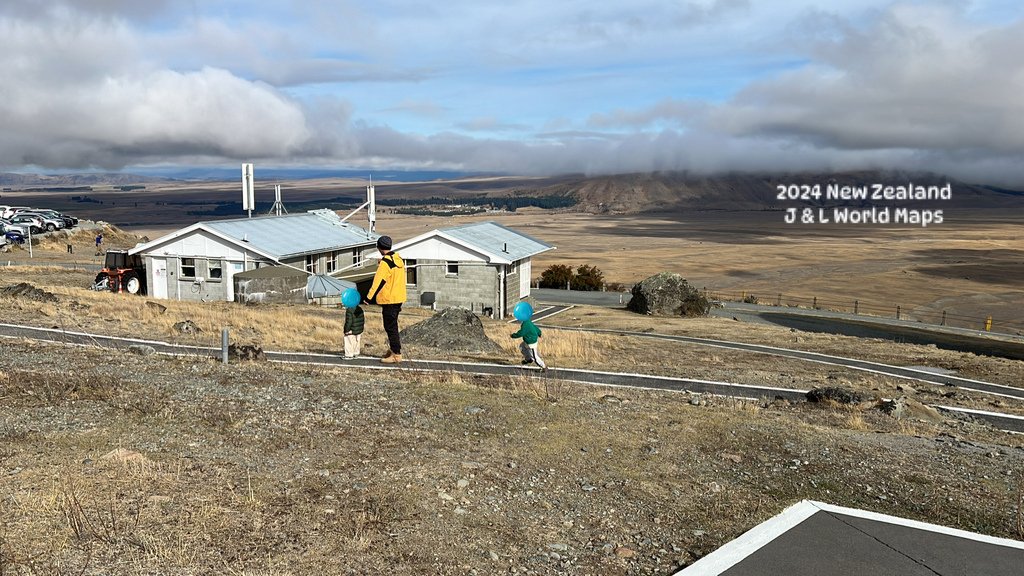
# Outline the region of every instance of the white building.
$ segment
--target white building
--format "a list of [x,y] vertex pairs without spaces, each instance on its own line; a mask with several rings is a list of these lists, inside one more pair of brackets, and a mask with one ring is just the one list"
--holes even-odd
[[217,300],[231,301],[235,299],[233,277],[237,273],[266,266],[289,266],[314,274],[329,274],[361,262],[372,253],[376,254],[375,243],[378,235],[341,220],[334,211],[324,209],[296,214],[200,222],[133,248],[128,253],[141,255],[144,260],[146,293],[153,298],[212,301]]

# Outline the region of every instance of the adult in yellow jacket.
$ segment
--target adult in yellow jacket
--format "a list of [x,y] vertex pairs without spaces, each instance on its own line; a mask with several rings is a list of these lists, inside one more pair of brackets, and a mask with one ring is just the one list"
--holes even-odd
[[401,347],[398,320],[402,305],[406,299],[406,272],[404,263],[400,255],[392,250],[392,239],[386,235],[378,238],[376,246],[381,255],[381,260],[379,264],[367,299],[381,306],[383,326],[389,340],[389,351],[381,358],[381,363],[397,363],[401,361]]

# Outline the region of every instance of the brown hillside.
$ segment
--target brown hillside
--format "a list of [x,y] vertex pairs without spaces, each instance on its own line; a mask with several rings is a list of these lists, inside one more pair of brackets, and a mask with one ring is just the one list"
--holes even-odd
[[863,171],[842,173],[756,174],[695,175],[683,172],[615,175],[590,177],[581,176],[574,181],[564,181],[557,184],[520,191],[524,196],[569,195],[579,200],[579,209],[590,212],[635,213],[672,210],[781,210],[792,206],[833,205],[869,206],[886,202],[857,201],[843,202],[821,200],[809,203],[779,200],[777,185],[818,185],[823,194],[830,182],[842,186],[870,186],[877,183],[889,186],[904,186],[908,184],[932,186],[952,185],[952,199],[948,201],[907,202],[900,205],[936,208],[1002,208],[1021,205],[1022,195],[1008,191],[997,191],[965,183],[941,175],[898,172]]

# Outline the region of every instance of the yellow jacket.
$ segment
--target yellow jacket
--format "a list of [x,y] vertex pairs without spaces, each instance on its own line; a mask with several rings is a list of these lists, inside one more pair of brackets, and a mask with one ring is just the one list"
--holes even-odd
[[390,252],[382,257],[369,292],[368,300],[380,304],[403,304],[406,300],[406,272],[403,260],[400,255],[394,252]]

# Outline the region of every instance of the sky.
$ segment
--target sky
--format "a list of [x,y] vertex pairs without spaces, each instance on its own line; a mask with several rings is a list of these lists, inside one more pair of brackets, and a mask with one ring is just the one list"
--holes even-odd
[[256,0],[4,0],[0,5],[0,171],[127,171],[164,167],[234,166],[245,161],[264,167],[423,169],[538,175],[573,173],[600,174],[678,170],[705,173],[732,171],[840,171],[866,169],[927,170],[978,183],[1024,187],[1024,4],[1014,0],[851,1],[755,0],[630,1],[452,0],[441,2],[314,0],[279,2]]

